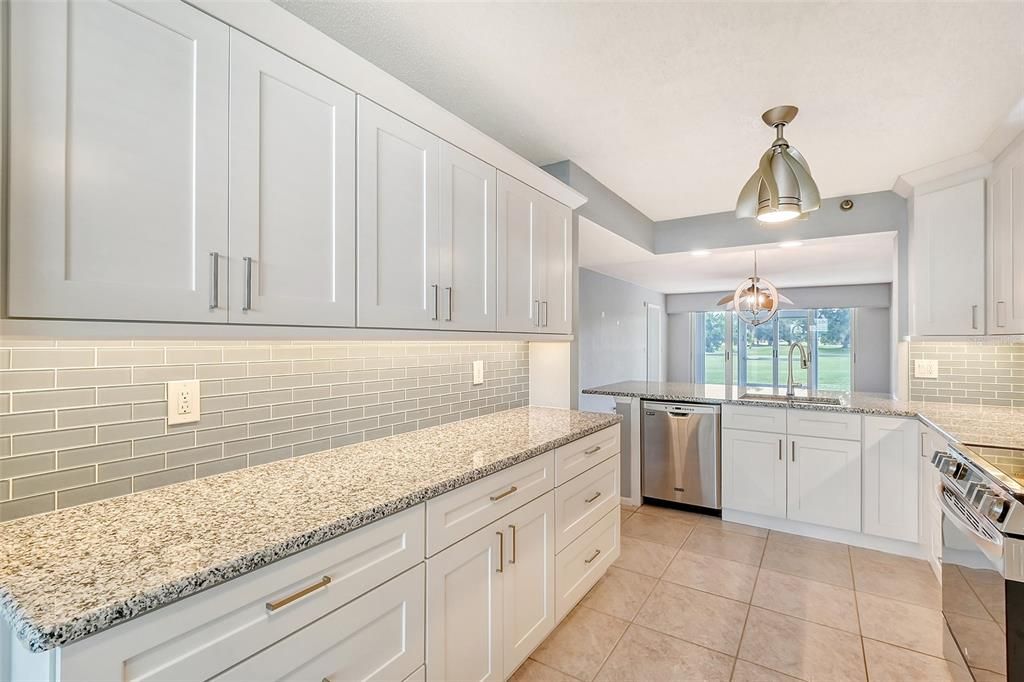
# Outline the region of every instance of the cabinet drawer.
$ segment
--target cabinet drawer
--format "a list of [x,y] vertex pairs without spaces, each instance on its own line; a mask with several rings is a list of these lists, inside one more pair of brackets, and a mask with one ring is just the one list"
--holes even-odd
[[561,485],[604,460],[610,455],[620,453],[620,426],[617,424],[568,444],[555,449],[556,485]]
[[618,506],[620,497],[619,486],[619,455],[613,455],[594,467],[555,490],[555,516],[556,552],[559,552],[612,509]]
[[427,554],[431,556],[553,488],[554,484],[553,452],[548,452],[426,502],[426,515]]
[[787,426],[786,409],[781,408],[729,405],[723,405],[722,414],[722,427],[764,432],[785,434]]
[[423,664],[425,633],[424,596],[424,567],[422,563],[347,605],[334,611],[213,679],[219,682],[248,682],[268,680],[402,680],[416,672]]
[[788,434],[794,435],[851,440],[861,440],[861,416],[857,414],[799,409],[790,409],[788,415]]
[[[418,505],[194,596],[132,621],[128,629],[114,628],[62,649],[62,667],[97,672],[92,677],[116,679],[154,682],[189,679],[206,679],[251,656],[330,613],[392,577],[422,562],[424,550],[423,538],[424,506]],[[267,603],[279,602],[314,586],[318,586],[297,599],[272,610]],[[110,677],[95,667],[99,661],[110,666]]]
[[593,526],[556,556],[555,563],[556,597],[556,620],[560,621],[572,609],[618,557],[620,552],[620,511],[616,508],[608,513]]

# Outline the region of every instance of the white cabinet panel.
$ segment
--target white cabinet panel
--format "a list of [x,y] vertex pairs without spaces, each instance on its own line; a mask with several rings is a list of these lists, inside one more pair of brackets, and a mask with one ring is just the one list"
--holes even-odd
[[812,410],[800,408],[789,408],[787,412],[787,431],[789,435],[799,435],[850,440],[861,440],[861,415],[821,410]]
[[554,491],[549,493],[503,518],[507,528],[505,554],[506,562],[503,576],[503,669],[505,677],[510,676],[514,671],[555,627],[555,594]]
[[722,428],[722,483],[724,508],[786,518],[787,465],[784,453],[785,435]]
[[358,100],[358,164],[357,274],[358,292],[357,317],[359,327],[438,328],[440,303],[438,210],[440,141],[430,133],[361,96]]
[[496,307],[496,169],[447,143],[442,143],[440,155],[440,242],[441,328],[465,330],[495,331],[497,318]]
[[776,433],[785,435],[787,431],[787,408],[762,407],[741,405],[722,405],[722,428],[740,429],[752,431]]
[[423,664],[424,644],[424,568],[421,564],[340,609],[336,610],[212,679],[221,682],[245,682],[291,680],[403,680]]
[[570,209],[546,197],[541,206],[543,212],[545,231],[543,267],[537,276],[546,280],[543,288],[541,326],[542,332],[572,334],[572,215]]
[[355,325],[355,95],[348,89],[234,30],[231,35],[230,320],[236,322],[337,326]]
[[620,452],[620,444],[621,426],[616,424],[555,449],[555,484],[561,486],[569,480],[590,469],[606,459],[609,455]]
[[995,334],[1024,334],[1024,138],[1021,138],[994,166],[989,182],[989,266],[990,298],[989,332]]
[[544,234],[541,218],[544,197],[528,186],[500,172],[497,181],[497,307],[499,331],[524,332],[540,331],[540,303],[542,296],[535,270],[539,267],[537,259],[546,249],[540,236]]
[[618,455],[613,455],[591,469],[556,489],[555,493],[556,505],[556,551],[560,551],[608,512],[618,506],[620,502],[619,480],[620,476],[620,463]]
[[917,335],[977,335],[985,332],[985,197],[984,180],[978,180],[914,197],[913,212],[911,291],[913,333]]
[[504,532],[495,525],[484,528],[428,560],[426,581],[427,623],[426,665],[428,679],[440,682],[451,680],[497,681],[503,679],[502,656],[503,603],[501,578],[503,569],[502,546]]
[[227,249],[228,181],[228,27],[180,2],[96,2],[18,2],[10,5],[10,312],[18,316],[216,322],[226,321],[224,277],[217,284],[218,306],[213,308],[212,253],[219,253],[222,269]]
[[919,435],[919,424],[918,420],[868,416],[864,417],[863,463],[863,532],[918,543]]
[[620,555],[620,531],[621,515],[618,509],[609,512],[556,556],[556,613],[559,620],[565,617],[597,582]]
[[789,437],[787,477],[787,519],[859,532],[861,528],[861,446],[859,442],[799,436]]

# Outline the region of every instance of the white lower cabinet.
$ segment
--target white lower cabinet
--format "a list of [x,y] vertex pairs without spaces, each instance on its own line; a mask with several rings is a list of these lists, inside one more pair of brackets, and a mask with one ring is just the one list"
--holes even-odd
[[860,442],[792,435],[789,439],[789,461],[787,467],[787,515],[788,519],[854,531],[861,531],[861,487],[860,456]]
[[597,582],[607,569],[620,555],[620,532],[621,514],[617,508],[608,513],[556,556],[556,607],[558,620],[563,619]]
[[218,682],[244,682],[290,680],[323,680],[333,682],[348,680],[403,680],[422,666],[424,643],[424,567],[420,564],[347,605],[318,620],[212,679]]
[[548,493],[458,542],[427,561],[427,677],[431,680],[501,680],[509,676],[554,627],[554,493]]
[[722,429],[722,484],[723,508],[785,518],[786,508],[787,465],[784,453],[786,435],[733,429]]
[[865,533],[918,543],[919,476],[920,460],[918,444],[919,424],[916,420],[869,416],[864,418],[863,462],[863,529]]

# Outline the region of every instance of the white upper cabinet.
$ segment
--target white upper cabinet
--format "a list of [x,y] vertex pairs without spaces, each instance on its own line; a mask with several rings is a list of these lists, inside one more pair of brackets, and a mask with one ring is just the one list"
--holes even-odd
[[542,204],[546,234],[544,239],[546,250],[544,261],[545,267],[537,274],[546,281],[545,292],[542,302],[541,332],[572,334],[572,221],[571,210],[555,201],[546,198]]
[[231,32],[230,220],[229,224],[230,320],[236,322],[337,326],[353,326],[355,322],[355,95],[350,90],[236,31]]
[[358,296],[357,313],[358,325],[366,327],[437,328],[440,320],[439,225],[438,214],[440,141],[430,133],[368,100],[358,98],[358,230],[357,244]]
[[175,2],[95,2],[19,2],[10,4],[10,134],[9,305],[14,316],[213,322],[227,321],[224,269],[227,248],[228,180],[228,27],[186,4]]
[[911,300],[913,335],[981,335],[986,328],[985,291],[985,194],[983,178],[922,195],[915,195],[913,209]]
[[499,172],[498,176],[497,219],[498,329],[504,332],[572,333],[572,273],[571,210],[528,186]]
[[989,183],[989,273],[990,309],[988,331],[993,334],[1024,334],[1024,136],[995,163]]
[[496,330],[496,185],[497,173],[493,167],[449,144],[443,142],[440,153],[440,242],[441,328],[463,330],[492,331]]

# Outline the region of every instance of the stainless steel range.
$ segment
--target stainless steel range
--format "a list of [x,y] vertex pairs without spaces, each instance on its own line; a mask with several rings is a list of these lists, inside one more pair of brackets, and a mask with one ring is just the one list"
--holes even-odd
[[1024,487],[990,454],[987,460],[982,450],[964,446],[956,446],[933,454],[932,461],[941,474],[941,483],[936,491],[942,510],[942,608],[953,639],[945,658],[955,660],[962,656],[976,679],[992,679],[991,672],[1011,680],[1024,680]]

